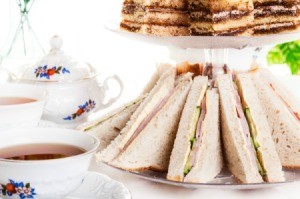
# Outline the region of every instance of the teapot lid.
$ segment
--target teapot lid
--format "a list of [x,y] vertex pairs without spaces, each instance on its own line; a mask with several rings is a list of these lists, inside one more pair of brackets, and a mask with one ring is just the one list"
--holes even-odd
[[96,75],[96,71],[91,65],[87,63],[74,61],[70,56],[65,53],[61,49],[63,45],[63,40],[57,34],[50,39],[50,46],[51,48],[48,54],[47,54],[32,66],[30,66],[26,69],[21,78],[29,80],[40,81],[69,82],[83,79],[92,77],[92,76]]

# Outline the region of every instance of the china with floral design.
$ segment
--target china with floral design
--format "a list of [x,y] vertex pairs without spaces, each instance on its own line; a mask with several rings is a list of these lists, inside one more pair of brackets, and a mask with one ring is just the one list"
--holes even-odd
[[[123,84],[120,78],[116,75],[111,76],[103,79],[99,74],[97,70],[89,64],[85,62],[77,62],[67,55],[61,50],[63,42],[61,38],[57,36],[53,36],[50,41],[51,49],[49,53],[34,64],[24,68],[20,74],[11,74],[12,82],[35,85],[41,87],[47,91],[49,95],[49,98],[46,103],[43,115],[43,119],[56,123],[60,126],[72,128],[83,122],[85,122],[90,114],[96,111],[109,107],[121,96],[123,89]],[[119,89],[117,96],[106,96],[107,92],[110,88],[108,83],[113,80],[117,82]],[[104,100],[108,101],[105,103]],[[104,83],[99,83],[101,81]]]

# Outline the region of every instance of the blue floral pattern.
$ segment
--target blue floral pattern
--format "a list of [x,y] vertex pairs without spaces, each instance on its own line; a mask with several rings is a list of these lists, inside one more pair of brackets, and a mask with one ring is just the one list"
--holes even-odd
[[25,183],[21,182],[15,182],[15,181],[10,179],[8,183],[6,184],[1,184],[0,191],[0,196],[1,194],[4,196],[9,196],[18,195],[20,199],[32,198],[33,199],[36,194],[35,191],[35,189],[31,187],[30,183],[23,184]]
[[36,78],[43,78],[50,79],[50,77],[56,74],[60,74],[62,71],[62,74],[70,74],[70,72],[67,68],[60,66],[59,67],[53,66],[52,68],[48,68],[48,66],[46,65],[44,66],[39,66],[39,67],[35,69],[34,73],[36,74]]
[[84,103],[83,105],[79,105],[78,108],[78,109],[75,113],[68,116],[62,119],[67,120],[73,120],[80,116],[84,113],[88,113],[89,112],[95,108],[96,104],[94,100],[89,99],[89,100]]

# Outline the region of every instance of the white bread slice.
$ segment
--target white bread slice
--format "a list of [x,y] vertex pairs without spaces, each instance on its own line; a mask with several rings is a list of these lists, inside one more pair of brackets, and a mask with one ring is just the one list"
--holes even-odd
[[193,75],[193,73],[188,72],[177,76],[175,81],[175,85],[177,85],[182,82],[184,81],[188,81],[188,80],[192,79]]
[[176,73],[176,68],[170,68],[169,70],[165,71],[147,97],[141,104],[131,117],[130,120],[122,130],[115,140],[111,142],[109,146],[100,153],[96,153],[97,159],[105,162],[109,162],[116,158],[130,139],[140,124],[165,97],[169,96],[170,93],[174,88]]
[[270,182],[279,182],[284,181],[284,174],[282,170],[282,166],[276,150],[275,145],[272,139],[271,132],[267,119],[260,104],[257,93],[256,94],[256,89],[252,80],[251,74],[238,74],[237,77],[237,84],[239,88],[239,93],[241,98],[243,102],[243,108],[249,107],[254,126],[257,132],[256,140],[259,145],[258,152],[262,161],[263,166],[266,172],[265,181]]
[[240,120],[237,115],[236,104],[235,99],[234,90],[232,79],[230,75],[219,75],[216,82],[219,89],[220,96],[221,118],[222,137],[226,160],[227,162],[227,167],[236,178],[243,183],[257,183],[264,182],[258,171],[258,167],[251,156],[253,155],[248,146],[248,140],[246,140]]
[[183,181],[184,175],[184,168],[191,150],[191,145],[190,141],[191,135],[189,135],[190,129],[193,128],[195,119],[194,119],[196,112],[196,107],[199,106],[205,94],[208,84],[208,77],[197,76],[199,77],[194,78],[194,82],[188,95],[180,121],[179,126],[174,145],[171,156],[170,161],[168,172],[167,179],[175,181]]
[[268,84],[266,84],[262,77],[258,74],[253,74],[254,81],[262,107],[267,118],[271,131],[272,137],[276,146],[277,151],[281,161],[283,167],[292,168],[300,168],[300,123],[296,119],[290,112],[283,101],[278,96]]
[[134,113],[145,97],[146,96],[142,96],[137,99],[118,108],[105,115],[100,118],[84,123],[77,127],[77,130],[91,134],[97,137],[100,141],[100,145],[99,149],[100,151],[107,147],[113,139],[114,140],[120,132],[124,127],[129,120],[132,114]]
[[290,89],[285,86],[284,85],[280,80],[281,79],[276,78],[269,69],[265,68],[259,68],[255,70],[259,73],[263,78],[262,78],[266,83],[270,85],[271,84],[276,91],[285,101],[287,103],[291,106],[294,111],[300,113],[300,101],[299,97],[294,94]]
[[206,96],[206,102],[207,112],[204,120],[202,125],[202,138],[200,147],[197,156],[197,161],[191,170],[186,176],[184,180],[186,182],[200,183],[204,183],[208,182],[213,179],[221,172],[223,165],[221,145],[220,129],[219,116],[219,96],[216,89],[212,89],[207,91]]
[[165,71],[170,70],[173,66],[171,64],[165,63],[161,63],[156,66],[157,67],[155,72],[154,72],[146,86],[144,88],[142,92],[142,96],[150,92],[156,84],[157,82]]
[[167,171],[172,148],[176,135],[178,125],[184,104],[191,85],[191,81],[185,81],[180,83],[170,97],[167,102],[163,107],[152,119],[148,124],[142,131],[126,149],[115,159],[108,164],[127,170],[131,170],[150,169],[160,171]]

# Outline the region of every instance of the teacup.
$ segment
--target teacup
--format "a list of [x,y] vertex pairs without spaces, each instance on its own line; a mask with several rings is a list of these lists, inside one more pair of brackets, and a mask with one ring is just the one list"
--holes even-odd
[[47,96],[47,92],[40,88],[34,86],[11,84],[0,84],[0,129],[8,128],[21,127],[32,127],[37,126],[40,120],[42,115],[45,102]]
[[2,197],[12,199],[23,198],[46,199],[59,199],[64,197],[79,187],[87,173],[91,160],[99,145],[99,140],[91,135],[85,134],[69,129],[47,128],[27,128],[25,129],[13,129],[0,132],[1,137],[0,142],[0,150],[5,150],[12,147],[36,145],[45,146],[50,144],[71,146],[79,148],[83,150],[82,153],[56,159],[40,160],[23,160],[9,159],[5,157],[0,158],[0,198]]

